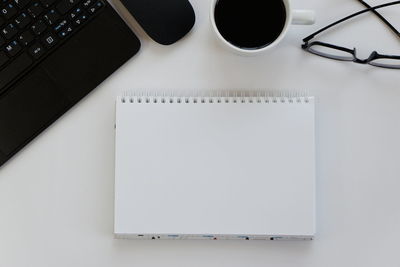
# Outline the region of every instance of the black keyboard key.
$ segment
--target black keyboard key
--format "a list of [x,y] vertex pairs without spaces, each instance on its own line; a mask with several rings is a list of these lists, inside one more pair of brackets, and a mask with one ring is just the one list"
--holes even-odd
[[18,7],[22,9],[23,8],[29,4],[31,0],[14,0],[14,1],[17,5]]
[[23,12],[15,19],[15,24],[16,24],[18,28],[22,29],[26,27],[31,21],[31,19],[29,15],[27,13]]
[[32,56],[33,57],[36,59],[40,58],[45,52],[45,48],[39,43],[35,43],[34,45],[30,47],[28,51],[29,51],[29,52]]
[[23,53],[14,59],[7,67],[0,71],[0,88],[2,88],[13,80],[21,73],[30,66],[33,62],[32,58],[26,53]]
[[92,5],[94,1],[92,0],[86,0],[83,2],[83,6],[86,8],[87,8]]
[[35,3],[31,5],[28,9],[28,11],[31,15],[34,18],[38,17],[44,10],[40,4],[41,3],[36,2]]
[[32,31],[37,35],[41,35],[47,28],[46,24],[41,20],[38,21],[31,26]]
[[18,41],[24,46],[26,46],[30,44],[34,39],[34,35],[29,31],[27,31],[23,32],[18,38]]
[[0,18],[0,27],[4,25],[5,24],[5,20],[1,17]]
[[67,36],[72,33],[73,29],[74,28],[71,25],[67,26],[57,34],[62,38],[66,37]]
[[11,18],[15,15],[17,14],[17,8],[11,3],[7,3],[0,11],[0,12],[6,19],[10,19]]
[[49,25],[53,25],[60,17],[60,16],[57,12],[56,10],[52,9],[44,16],[44,18]]
[[62,20],[55,25],[53,29],[55,30],[53,31],[59,32],[62,28],[63,30],[63,27],[67,25],[67,20],[63,19],[65,20]]
[[5,40],[0,36],[0,46],[4,45],[5,44]]
[[56,8],[59,12],[60,13],[64,15],[65,14],[76,5],[79,1],[80,0],[61,0],[56,6]]
[[9,55],[9,56],[13,57],[20,51],[21,51],[22,48],[21,47],[17,41],[12,41],[12,42],[8,44],[5,48],[5,49]]
[[9,59],[5,52],[0,51],[0,67],[4,65]]
[[42,5],[46,7],[50,7],[56,0],[41,0],[39,1],[43,4]]
[[70,12],[69,16],[67,16],[71,19],[76,19],[78,15],[82,13],[82,11],[83,11],[81,7],[78,7],[76,8]]
[[73,24],[76,26],[83,24],[88,18],[88,15],[85,13],[83,13],[83,14],[73,21]]
[[1,30],[1,32],[6,38],[7,39],[11,39],[18,31],[15,25],[11,23],[9,24]]
[[49,49],[53,47],[58,41],[57,37],[53,34],[52,33],[48,33],[44,35],[42,39],[42,43]]
[[100,8],[104,6],[105,5],[101,2],[99,1],[97,2],[88,9],[89,13],[92,14],[96,13]]

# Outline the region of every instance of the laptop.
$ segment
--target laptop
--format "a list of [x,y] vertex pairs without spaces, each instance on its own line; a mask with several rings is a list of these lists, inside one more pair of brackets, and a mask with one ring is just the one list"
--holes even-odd
[[90,92],[129,59],[140,50],[140,41],[108,3],[102,0],[0,0],[0,167],[27,144]]

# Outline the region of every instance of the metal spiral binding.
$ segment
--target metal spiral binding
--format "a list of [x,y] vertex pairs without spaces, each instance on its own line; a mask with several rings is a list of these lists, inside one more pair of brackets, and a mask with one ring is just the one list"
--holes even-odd
[[119,98],[122,103],[151,104],[226,104],[239,103],[254,104],[269,103],[273,104],[278,103],[286,103],[290,104],[297,103],[310,103],[310,98],[306,92],[292,92],[270,91],[261,90],[255,91],[242,90],[238,91],[227,90],[223,91],[198,91],[194,90],[192,91],[178,91],[156,92],[124,92]]

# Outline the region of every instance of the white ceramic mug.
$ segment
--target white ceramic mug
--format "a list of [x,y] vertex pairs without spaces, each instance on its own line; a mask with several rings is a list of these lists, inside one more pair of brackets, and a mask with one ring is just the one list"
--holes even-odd
[[[285,25],[281,33],[275,41],[268,45],[258,49],[246,49],[238,47],[234,45],[229,42],[222,36],[217,27],[215,19],[215,7],[218,0],[212,0],[212,2],[210,14],[211,22],[213,30],[216,35],[217,39],[221,42],[223,46],[228,48],[232,51],[238,54],[248,56],[257,55],[267,51],[274,47],[279,43],[280,43],[287,33],[289,28],[290,24],[299,25],[311,25],[315,23],[315,12],[311,10],[291,10],[291,0],[282,0],[284,3],[286,11],[286,18]],[[243,4],[247,4],[245,0],[243,0]]]

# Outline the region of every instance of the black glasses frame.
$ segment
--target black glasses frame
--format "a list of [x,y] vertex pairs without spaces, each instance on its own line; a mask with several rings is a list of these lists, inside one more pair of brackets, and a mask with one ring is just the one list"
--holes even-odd
[[[389,26],[392,31],[400,38],[400,34],[394,26],[389,22],[379,13],[375,10],[382,8],[398,4],[400,4],[400,1],[396,1],[371,7],[366,3],[362,0],[357,0],[361,3],[368,8],[350,15],[327,26],[319,30],[314,33],[303,39],[303,43],[302,48],[307,51],[316,55],[336,60],[345,61],[350,61],[361,64],[368,64],[377,67],[395,69],[400,69],[400,56],[394,55],[384,55],[374,51],[371,54],[367,59],[362,59],[358,58],[356,52],[356,48],[351,49],[323,42],[317,41],[311,42],[309,41],[322,32],[340,23],[348,20],[357,16],[365,13],[371,11],[381,19],[385,24]],[[315,50],[312,46],[321,46],[345,52],[350,56],[340,56],[332,55]],[[388,59],[399,60],[399,65],[382,64],[378,62],[373,62],[379,59]]]
[[[393,32],[396,36],[400,38],[400,32],[388,21],[375,9],[370,10],[387,25]],[[372,8],[369,4],[362,0],[357,0],[367,8]]]

